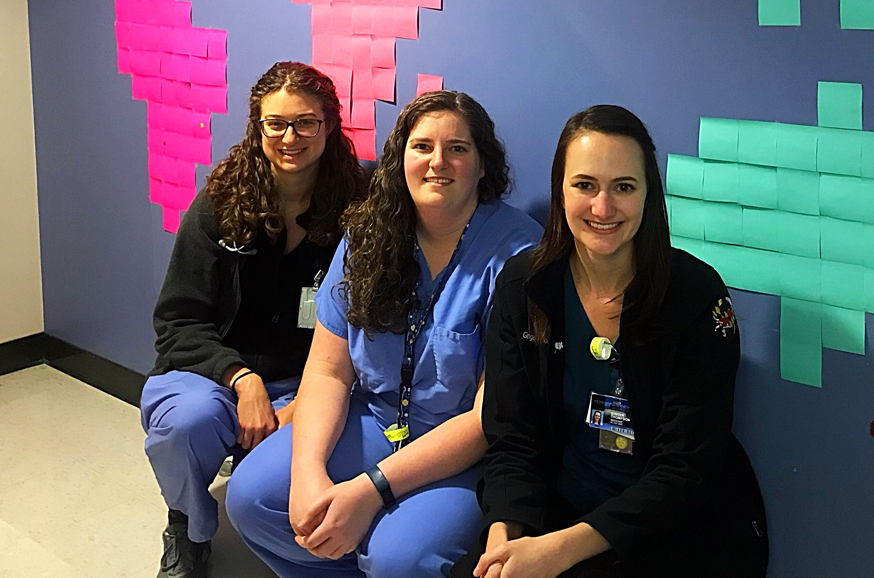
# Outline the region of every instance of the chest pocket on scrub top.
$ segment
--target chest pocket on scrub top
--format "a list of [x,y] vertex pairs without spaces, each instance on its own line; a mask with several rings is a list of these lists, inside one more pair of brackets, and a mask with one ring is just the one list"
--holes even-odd
[[429,411],[435,414],[454,413],[470,409],[479,379],[478,371],[483,347],[480,324],[476,324],[472,333],[460,333],[435,325],[432,330],[429,346],[434,356],[436,375],[436,383],[426,391],[414,391],[413,395],[421,401]]

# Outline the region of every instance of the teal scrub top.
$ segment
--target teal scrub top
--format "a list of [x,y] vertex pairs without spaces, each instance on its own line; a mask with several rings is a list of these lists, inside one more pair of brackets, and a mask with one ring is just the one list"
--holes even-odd
[[598,448],[599,431],[586,423],[590,392],[614,395],[619,374],[608,362],[596,360],[588,348],[596,333],[581,303],[568,265],[564,278],[566,332],[565,341],[565,366],[563,388],[563,407],[568,428],[568,442],[563,450],[562,467],[557,483],[558,492],[578,509],[580,516],[588,513],[607,500],[618,495],[639,480],[642,470],[633,456]]

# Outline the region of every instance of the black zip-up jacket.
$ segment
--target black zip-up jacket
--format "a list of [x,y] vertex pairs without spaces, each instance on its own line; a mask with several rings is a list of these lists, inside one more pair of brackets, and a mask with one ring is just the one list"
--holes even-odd
[[[564,368],[564,274],[568,258],[556,260],[528,279],[529,252],[510,259],[498,278],[486,345],[486,384],[482,426],[489,443],[480,495],[486,529],[496,521],[520,522],[532,536],[586,522],[609,541],[628,575],[635,577],[764,577],[769,559],[763,500],[748,457],[731,431],[735,380],[740,354],[738,330],[724,283],[711,267],[684,252],[674,248],[669,285],[658,318],[658,329],[647,337],[637,333],[624,312],[620,320],[620,369],[635,429],[634,456],[643,468],[641,479],[618,496],[608,500],[590,512],[574,512],[555,488],[568,435],[562,408]],[[528,297],[548,316],[551,330],[546,343],[535,344],[528,331]],[[629,292],[625,303],[634,303],[637,296]]]

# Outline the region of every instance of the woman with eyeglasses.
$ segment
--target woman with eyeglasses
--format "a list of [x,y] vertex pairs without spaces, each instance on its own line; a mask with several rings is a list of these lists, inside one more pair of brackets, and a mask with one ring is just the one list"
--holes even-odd
[[229,480],[226,504],[229,517],[247,544],[282,578],[435,578],[443,576],[476,533],[481,517],[474,494],[485,444],[478,411],[482,393],[483,337],[495,279],[507,258],[535,244],[543,229],[531,217],[501,201],[509,185],[505,154],[487,112],[467,94],[443,91],[424,94],[405,107],[387,141],[366,198],[350,207],[343,220],[348,229],[317,297],[318,317],[312,352],[305,369],[293,428],[285,428],[256,448]]
[[366,189],[366,174],[358,164],[352,143],[340,130],[340,103],[331,80],[307,64],[281,61],[268,70],[251,89],[246,135],[215,168],[183,218],[154,315],[158,358],[142,393],[141,416],[147,434],[145,448],[169,510],[159,577],[202,576],[210,553],[210,539],[218,528],[217,505],[207,490],[232,448],[252,449],[293,418],[295,394],[311,344],[315,319],[314,295],[341,237],[339,218],[349,203]]

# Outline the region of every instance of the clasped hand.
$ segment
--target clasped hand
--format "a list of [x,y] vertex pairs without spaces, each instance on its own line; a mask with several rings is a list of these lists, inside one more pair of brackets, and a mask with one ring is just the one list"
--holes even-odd
[[323,558],[337,559],[357,548],[369,529],[376,515],[382,507],[382,500],[374,485],[364,473],[351,480],[334,485],[328,480],[311,484],[311,488],[305,488],[299,493],[293,489],[289,511],[290,522],[296,534],[295,541],[314,555]]
[[556,578],[564,569],[559,566],[557,552],[550,534],[539,537],[523,537],[496,545],[483,554],[473,573],[478,578]]

